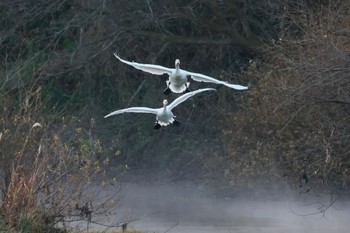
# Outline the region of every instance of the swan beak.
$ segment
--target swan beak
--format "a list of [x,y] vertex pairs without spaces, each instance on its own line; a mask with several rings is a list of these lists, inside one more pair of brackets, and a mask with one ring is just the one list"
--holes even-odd
[[177,59],[175,61],[175,67],[178,67],[180,65],[180,61],[181,60]]

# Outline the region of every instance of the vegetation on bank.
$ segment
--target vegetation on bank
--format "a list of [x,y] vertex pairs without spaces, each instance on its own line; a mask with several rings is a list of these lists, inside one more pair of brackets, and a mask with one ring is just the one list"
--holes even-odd
[[[347,1],[293,1],[210,1],[206,0],[150,1],[72,1],[53,0],[32,2],[4,0],[0,4],[0,52],[1,56],[0,69],[0,229],[13,229],[23,232],[48,232],[64,222],[89,218],[89,205],[97,197],[89,191],[92,184],[100,184],[100,191],[115,184],[114,175],[142,169],[154,170],[154,176],[173,181],[199,178],[216,185],[223,195],[234,195],[239,189],[251,192],[258,186],[263,189],[278,191],[282,182],[295,191],[306,173],[312,191],[316,192],[348,188],[350,179],[349,140],[349,126],[350,84],[348,80],[349,68],[349,7]],[[138,115],[122,116],[107,120],[102,117],[112,110],[129,106],[158,106],[164,97],[160,94],[165,87],[163,79],[134,70],[118,62],[113,56],[114,51],[124,58],[145,63],[154,63],[172,67],[176,58],[180,58],[185,69],[214,76],[232,83],[250,84],[249,92],[240,92],[219,86],[217,96],[200,96],[178,108],[183,127],[152,131],[153,118],[145,116],[141,122]],[[93,216],[115,213],[119,196],[117,187],[115,194],[93,206]],[[195,89],[210,85],[192,82],[191,88]]]
[[[314,193],[331,192],[338,189],[343,190],[349,189],[349,126],[350,88],[348,76],[350,59],[349,55],[350,45],[348,39],[349,19],[348,3],[330,1],[320,5],[316,4],[311,8],[300,8],[297,12],[287,11],[285,17],[281,18],[281,33],[269,43],[264,46],[264,60],[254,61],[243,74],[258,82],[241,100],[241,111],[229,118],[232,127],[223,130],[222,138],[226,157],[220,155],[212,160],[222,162],[220,166],[223,170],[224,183],[231,183],[232,187],[262,186],[277,191],[281,189],[278,184],[283,183],[289,184],[292,191],[304,183],[307,176],[308,185]],[[214,162],[213,170],[219,163]]]

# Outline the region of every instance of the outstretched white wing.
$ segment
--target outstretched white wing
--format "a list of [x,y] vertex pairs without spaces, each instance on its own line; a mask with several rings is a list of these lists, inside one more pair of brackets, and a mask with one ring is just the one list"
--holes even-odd
[[111,117],[109,116],[125,113],[146,113],[157,114],[157,111],[158,109],[149,108],[145,107],[130,107],[132,108],[128,108],[115,111],[110,113],[103,118]]
[[226,86],[230,88],[232,88],[238,90],[244,90],[248,89],[248,87],[240,85],[231,84],[227,82],[218,80],[216,79],[202,74],[190,72],[186,71],[188,75],[192,76],[191,77],[194,81],[203,82],[208,82],[217,84],[221,84]]
[[216,89],[212,88],[203,88],[205,89],[201,89],[194,91],[192,91],[188,93],[182,95],[176,99],[168,106],[170,110],[172,109],[189,98],[201,92],[208,91],[216,91]]
[[130,62],[125,60],[121,58],[115,53],[114,52],[114,56],[122,62],[129,65],[134,67],[135,68],[152,74],[159,75],[168,74],[170,75],[174,69],[172,69],[158,65],[148,64],[143,64],[134,62]]

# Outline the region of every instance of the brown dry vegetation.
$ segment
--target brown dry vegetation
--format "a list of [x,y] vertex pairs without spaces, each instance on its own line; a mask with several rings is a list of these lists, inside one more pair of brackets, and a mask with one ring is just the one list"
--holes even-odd
[[[293,187],[300,182],[300,174],[306,171],[312,190],[343,189],[349,186],[349,92],[349,34],[350,28],[349,5],[348,1],[245,1],[241,0],[211,1],[205,0],[177,1],[78,1],[4,1],[0,2],[0,75],[0,99],[1,103],[0,124],[0,227],[41,230],[73,217],[75,204],[88,202],[92,199],[82,191],[98,175],[103,175],[102,164],[113,167],[113,174],[128,173],[125,163],[133,170],[152,170],[157,179],[192,179],[200,177],[217,184],[224,195],[231,195],[242,189],[251,191],[257,187],[276,190],[284,183]],[[239,92],[215,85],[191,82],[192,89],[210,86],[218,88],[218,95],[201,95],[184,103],[175,112],[184,124],[181,128],[168,127],[159,131],[152,131],[154,116],[126,115],[103,120],[104,115],[113,110],[130,106],[142,106],[157,107],[164,97],[161,93],[165,86],[164,77],[156,77],[133,69],[117,61],[113,56],[114,51],[124,58],[144,63],[154,63],[172,67],[176,58],[180,58],[184,69],[207,74],[230,82],[251,86],[248,92]],[[38,121],[43,127],[32,127]],[[171,94],[170,101],[177,96]],[[81,188],[70,189],[73,185]]]
[[[265,55],[264,60],[253,62],[245,74],[260,81],[242,99],[242,110],[229,120],[233,125],[232,129],[223,130],[222,135],[225,145],[226,156],[221,158],[223,167],[221,175],[234,187],[261,186],[269,189],[281,182],[300,185],[300,178],[304,171],[308,174],[311,190],[318,192],[337,188],[346,190],[349,186],[349,114],[350,109],[349,54],[350,46],[349,42],[350,30],[349,5],[343,1],[333,2],[323,5],[315,5],[312,9],[305,6],[297,11],[293,9],[286,9],[285,17],[280,22],[290,22],[279,37],[264,46]],[[276,185],[276,192],[280,186]]]
[[[1,158],[0,171],[0,226],[17,230],[23,232],[51,232],[58,223],[77,221],[84,219],[77,207],[93,202],[101,190],[115,183],[112,179],[106,178],[103,166],[108,165],[108,160],[97,159],[102,152],[101,142],[93,136],[92,132],[94,127],[93,122],[87,132],[81,128],[72,128],[74,121],[61,115],[58,120],[56,111],[42,114],[43,107],[39,97],[41,92],[40,88],[32,92],[23,90],[22,94],[26,100],[16,108],[6,109],[10,104],[6,105],[0,116],[1,125],[0,154]],[[119,198],[117,193],[94,205],[94,214],[111,212],[115,207]],[[98,182],[104,182],[101,186]],[[90,186],[95,187],[92,191]]]

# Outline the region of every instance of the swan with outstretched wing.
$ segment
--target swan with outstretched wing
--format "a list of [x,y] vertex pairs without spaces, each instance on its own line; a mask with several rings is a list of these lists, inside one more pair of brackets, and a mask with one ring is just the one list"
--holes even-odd
[[167,82],[167,87],[163,93],[167,95],[172,92],[176,93],[189,92],[189,87],[190,83],[188,81],[189,76],[193,80],[199,82],[205,82],[218,84],[227,86],[227,87],[238,90],[245,90],[249,88],[246,86],[231,84],[225,81],[218,80],[214,78],[198,73],[191,72],[184,70],[180,69],[180,60],[176,59],[175,63],[175,67],[174,69],[152,64],[142,64],[140,63],[127,61],[121,58],[114,52],[114,56],[120,61],[133,67],[139,70],[153,74],[158,75],[168,74],[169,78],[166,82]]
[[170,124],[174,124],[176,126],[180,126],[181,124],[179,121],[175,120],[175,117],[172,111],[173,107],[174,108],[191,97],[199,93],[206,91],[216,91],[216,89],[212,88],[203,88],[205,89],[200,89],[195,91],[189,92],[176,98],[172,103],[168,104],[168,100],[163,100],[163,107],[159,108],[137,107],[132,107],[124,109],[119,110],[112,112],[105,116],[105,118],[115,115],[125,113],[146,113],[155,114],[156,116],[156,122],[154,126],[154,129],[158,129],[162,126],[166,126]]

